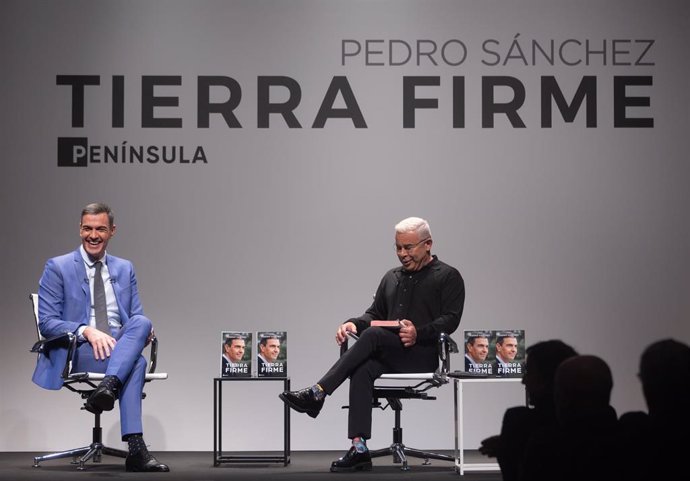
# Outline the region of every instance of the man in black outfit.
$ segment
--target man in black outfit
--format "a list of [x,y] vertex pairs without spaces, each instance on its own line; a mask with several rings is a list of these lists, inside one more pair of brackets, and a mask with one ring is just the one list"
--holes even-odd
[[[433,372],[438,366],[437,343],[441,332],[450,334],[457,329],[462,314],[465,294],[464,282],[458,270],[442,262],[431,254],[432,240],[429,225],[423,218],[410,217],[395,226],[395,247],[398,258],[402,265],[387,272],[381,281],[372,304],[362,316],[348,320],[337,328],[336,340],[339,345],[346,341],[348,332],[357,333],[360,339],[343,354],[317,384],[301,390],[281,393],[280,398],[298,412],[304,412],[315,418],[321,410],[326,395],[331,395],[349,376],[350,380],[349,399],[348,436],[352,441],[352,447],[345,455],[332,463],[331,471],[371,470],[372,462],[365,441],[371,437],[373,387],[375,379],[385,373]],[[369,326],[372,320],[400,320],[399,330]]]

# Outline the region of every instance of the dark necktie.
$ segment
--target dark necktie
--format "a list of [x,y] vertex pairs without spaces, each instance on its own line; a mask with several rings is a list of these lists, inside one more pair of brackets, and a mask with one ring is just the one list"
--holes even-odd
[[100,260],[94,264],[95,269],[94,282],[94,311],[96,324],[96,328],[110,335],[110,330],[108,325],[106,301],[103,279],[101,274],[102,262]]

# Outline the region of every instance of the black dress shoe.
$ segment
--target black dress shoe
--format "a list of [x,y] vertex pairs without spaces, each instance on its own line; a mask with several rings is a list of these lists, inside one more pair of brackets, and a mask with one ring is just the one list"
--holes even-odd
[[307,413],[310,417],[315,418],[317,417],[324,404],[324,399],[317,400],[311,388],[306,388],[298,391],[286,391],[280,394],[279,397],[292,408],[297,411],[303,413]]
[[116,391],[101,383],[85,402],[85,409],[94,414],[100,414],[104,411],[109,411],[113,409],[116,398],[117,398]]
[[168,472],[170,471],[168,466],[159,462],[156,458],[147,451],[134,455],[128,455],[126,459],[126,472]]
[[368,450],[362,453],[357,452],[354,445],[344,456],[335,461],[333,461],[330,470],[332,472],[341,472],[364,471],[370,471],[372,468],[371,456]]

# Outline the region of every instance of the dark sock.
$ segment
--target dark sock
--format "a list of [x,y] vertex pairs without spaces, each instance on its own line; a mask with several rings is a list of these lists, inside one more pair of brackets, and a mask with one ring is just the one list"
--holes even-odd
[[321,387],[317,384],[316,384],[310,388],[316,400],[319,401],[323,400],[325,398],[326,394]]
[[121,390],[122,384],[118,377],[114,375],[106,375],[102,381],[101,380],[101,385],[105,386],[108,389],[112,391],[117,394]]
[[146,445],[143,439],[143,435],[138,433],[134,434],[125,435],[125,439],[128,443],[129,455],[136,456],[148,452]]

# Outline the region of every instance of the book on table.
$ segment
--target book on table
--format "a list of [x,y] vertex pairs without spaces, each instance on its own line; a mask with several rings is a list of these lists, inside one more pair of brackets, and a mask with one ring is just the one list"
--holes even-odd
[[221,331],[221,377],[251,377],[252,373],[252,333],[243,331]]
[[287,340],[287,331],[260,331],[256,333],[258,339],[256,360],[257,362],[257,377],[275,377],[282,378],[287,377],[287,363],[288,359]]
[[525,330],[519,329],[504,329],[493,331],[494,339],[493,345],[494,373],[497,377],[522,377],[524,369],[525,357]]

